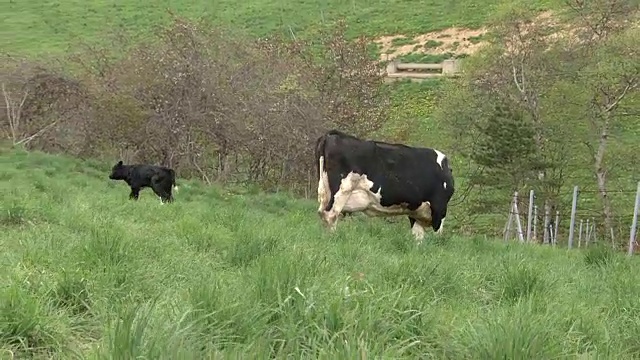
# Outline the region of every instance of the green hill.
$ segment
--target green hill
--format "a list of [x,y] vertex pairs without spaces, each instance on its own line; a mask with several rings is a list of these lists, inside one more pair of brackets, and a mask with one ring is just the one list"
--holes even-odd
[[173,204],[163,206],[151,191],[143,191],[138,202],[129,201],[127,185],[107,179],[110,165],[33,152],[3,150],[0,156],[0,248],[0,354],[17,358],[156,358],[271,357],[370,358],[548,358],[569,357],[625,359],[640,351],[637,340],[640,322],[636,309],[640,306],[640,284],[632,273],[638,261],[597,249],[566,252],[546,247],[532,247],[481,238],[427,238],[423,246],[415,247],[406,223],[355,217],[341,222],[334,236],[321,231],[313,202],[295,200],[286,196],[224,190],[178,179],[180,189]]
[[[2,11],[4,19],[0,33],[0,50],[35,54],[50,51],[64,50],[69,43],[78,39],[97,40],[101,31],[114,28],[122,28],[141,35],[150,29],[152,25],[166,22],[169,18],[167,8],[177,14],[193,18],[202,17],[214,23],[222,23],[247,30],[250,34],[262,36],[277,31],[296,36],[303,36],[317,26],[341,15],[346,16],[351,25],[352,34],[376,35],[406,33],[422,33],[454,26],[469,27],[481,27],[502,3],[507,3],[502,0],[461,1],[429,0],[411,1],[407,0],[369,1],[356,0],[346,1],[329,0],[288,2],[281,0],[254,0],[247,2],[225,1],[173,1],[163,0],[147,3],[132,1],[94,1],[90,2],[52,1],[6,1]],[[543,9],[558,4],[560,0],[537,0],[527,5]]]

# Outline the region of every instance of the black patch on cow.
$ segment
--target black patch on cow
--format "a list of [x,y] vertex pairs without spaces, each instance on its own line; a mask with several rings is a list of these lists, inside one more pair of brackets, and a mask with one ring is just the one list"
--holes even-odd
[[150,187],[154,192],[157,195],[161,198],[162,202],[173,202],[172,187],[176,185],[175,180],[175,170],[166,167],[146,164],[123,165],[123,161],[119,161],[113,168],[109,178],[113,180],[124,180],[130,186],[131,190],[129,197],[131,199],[138,200],[140,190],[146,187]]
[[[430,201],[432,213],[432,226],[435,232],[441,227],[442,218],[446,217],[448,203],[454,193],[454,180],[446,156],[442,162],[442,169],[437,162],[437,153],[433,148],[413,147],[407,145],[360,139],[337,130],[329,130],[316,141],[315,158],[318,179],[320,175],[319,158],[324,155],[324,170],[328,174],[331,196],[328,206],[323,210],[328,211],[333,206],[334,196],[338,190],[342,179],[350,172],[365,174],[374,184],[370,190],[376,193],[381,188],[381,205],[385,207],[406,203],[409,210],[415,210],[425,201]],[[410,218],[411,226],[416,221]],[[448,184],[444,189],[444,182]]]

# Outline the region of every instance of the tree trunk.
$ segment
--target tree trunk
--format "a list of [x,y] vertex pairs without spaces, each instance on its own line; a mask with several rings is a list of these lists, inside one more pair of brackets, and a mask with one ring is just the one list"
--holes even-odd
[[[514,62],[512,65],[513,79],[514,84],[521,95],[521,100],[526,110],[530,113],[535,131],[534,140],[540,156],[544,156],[544,149],[545,139],[543,131],[543,122],[540,113],[538,99],[536,94],[529,91],[525,88],[524,69],[522,66],[519,70]],[[550,212],[550,203],[548,200],[548,194],[549,192],[543,184],[545,183],[547,173],[544,169],[538,172],[537,177],[542,191],[544,202],[544,213],[547,214]],[[542,243],[547,243],[548,237],[548,225],[545,219]],[[524,64],[523,60],[520,64]],[[519,72],[521,76],[517,76]]]
[[598,191],[601,198],[606,232],[611,234],[612,245],[615,249],[615,239],[613,235],[613,218],[610,198],[608,197],[607,184],[607,172],[604,166],[604,157],[606,152],[608,141],[610,121],[610,114],[606,111],[603,115],[603,122],[599,139],[597,153],[596,151],[594,162],[595,172],[597,179]]

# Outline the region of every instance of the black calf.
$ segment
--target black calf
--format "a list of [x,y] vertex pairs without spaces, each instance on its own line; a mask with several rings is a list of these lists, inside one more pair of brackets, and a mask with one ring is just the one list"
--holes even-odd
[[166,167],[145,164],[123,165],[123,161],[119,161],[113,168],[109,178],[113,180],[124,180],[130,186],[131,190],[129,197],[131,199],[137,200],[141,189],[145,187],[151,187],[155,194],[159,196],[162,202],[173,202],[172,188],[177,191],[177,187],[175,181],[175,171]]

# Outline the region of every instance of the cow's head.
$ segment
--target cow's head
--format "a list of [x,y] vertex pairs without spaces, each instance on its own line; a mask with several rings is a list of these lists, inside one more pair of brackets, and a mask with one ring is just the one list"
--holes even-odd
[[128,170],[121,160],[116,164],[112,167],[111,175],[110,173],[109,177],[110,179],[115,180],[123,180],[127,178],[128,174]]

